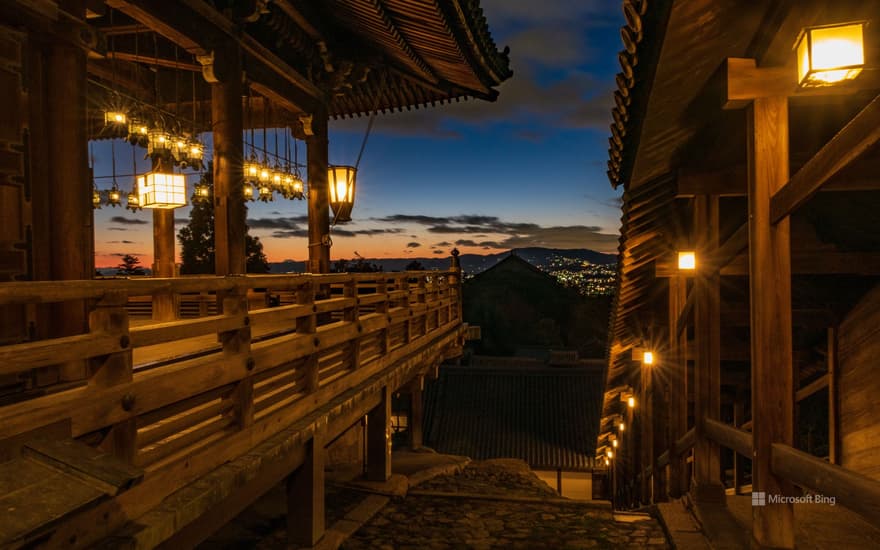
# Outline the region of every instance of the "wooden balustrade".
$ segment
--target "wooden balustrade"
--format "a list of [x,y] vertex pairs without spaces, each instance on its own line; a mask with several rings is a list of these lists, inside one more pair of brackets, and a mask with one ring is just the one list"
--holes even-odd
[[734,451],[743,456],[750,458],[752,454],[752,434],[729,425],[707,418],[705,421],[704,428],[706,437],[719,444]]
[[[143,483],[151,486],[150,498],[160,498],[273,435],[286,426],[366,380],[397,365],[424,346],[456,346],[461,340],[460,293],[457,288],[458,272],[424,272],[267,276],[196,277],[164,279],[6,283],[0,285],[0,305],[85,300],[93,302],[89,333],[0,347],[0,374],[21,373],[63,361],[88,360],[90,378],[79,385],[0,407],[0,443],[57,422],[69,422],[71,437],[99,443],[103,449],[147,471]],[[203,301],[223,304],[219,314],[129,327],[126,305],[129,297],[157,295],[196,294]],[[281,306],[249,309],[248,296],[256,288],[281,297]],[[142,354],[157,355],[156,349],[166,351],[162,361],[143,363]],[[327,290],[324,298],[317,297],[317,289]]]

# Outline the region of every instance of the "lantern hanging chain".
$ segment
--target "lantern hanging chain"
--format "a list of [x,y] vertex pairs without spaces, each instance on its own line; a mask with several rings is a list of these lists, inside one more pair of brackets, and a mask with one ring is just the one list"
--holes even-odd
[[111,170],[113,186],[115,188],[117,187],[116,172],[116,168],[115,145],[115,139],[111,139]]
[[266,99],[264,95],[261,99],[261,104],[263,112],[263,138],[262,143],[264,151],[264,161],[268,166],[268,158],[267,135],[267,125],[268,123],[267,116]]

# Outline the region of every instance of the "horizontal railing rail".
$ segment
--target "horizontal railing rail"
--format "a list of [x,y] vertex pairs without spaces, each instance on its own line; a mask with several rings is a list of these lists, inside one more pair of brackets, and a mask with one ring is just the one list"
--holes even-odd
[[880,481],[868,477],[839,466],[831,464],[821,459],[783,444],[774,443],[771,447],[771,466],[774,474],[786,479],[799,486],[825,496],[835,498],[835,503],[845,507],[861,515],[876,527],[880,528]]
[[751,433],[738,429],[734,427],[712,419],[706,418],[704,421],[704,427],[705,435],[711,440],[748,458],[751,458],[753,442]]

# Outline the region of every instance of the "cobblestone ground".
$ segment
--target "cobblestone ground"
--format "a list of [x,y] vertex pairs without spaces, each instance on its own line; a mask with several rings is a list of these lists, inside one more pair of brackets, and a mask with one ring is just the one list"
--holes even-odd
[[[556,498],[556,493],[527,469],[524,463],[517,461],[487,461],[482,463],[472,463],[458,475],[440,476],[419,485],[412,490],[484,495],[491,498],[483,499],[410,494],[405,499],[395,499],[340,547],[347,550],[449,549],[518,548],[524,549],[635,548],[668,549],[661,527],[653,520],[622,523],[612,520],[608,511]],[[525,497],[554,498],[543,502],[504,501],[504,497]]]
[[653,520],[628,523],[619,523],[596,511],[582,505],[558,503],[545,504],[453,498],[410,496],[391,503],[343,544],[341,548],[347,550],[464,549],[510,548],[514,549],[649,548],[664,549],[668,547],[660,528]]

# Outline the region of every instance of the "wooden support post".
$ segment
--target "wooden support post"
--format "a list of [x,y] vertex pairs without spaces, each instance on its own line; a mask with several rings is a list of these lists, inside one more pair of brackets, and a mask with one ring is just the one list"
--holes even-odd
[[649,367],[650,371],[652,392],[651,413],[653,428],[652,467],[653,471],[652,476],[653,483],[652,492],[654,502],[667,501],[666,474],[666,467],[658,467],[657,462],[658,457],[668,449],[670,444],[668,418],[669,411],[668,404],[669,390],[663,368],[665,358],[655,358],[655,364]]
[[[353,299],[356,301],[353,306],[345,308],[343,312],[343,320],[348,322],[357,323],[359,335],[362,330],[359,320],[358,293],[357,280],[353,280],[346,282],[343,290],[344,297]],[[361,338],[357,337],[352,339],[349,345],[349,352],[351,359],[351,369],[354,370],[358,368],[360,363],[360,356]]]
[[309,252],[308,271],[312,273],[330,273],[330,247],[329,234],[330,226],[328,172],[329,159],[328,144],[328,116],[324,109],[314,113],[312,117],[312,135],[308,136],[306,141],[307,146],[308,200],[308,248]]
[[[745,459],[736,452],[733,452],[733,488],[735,496],[740,494],[744,479],[744,474],[743,467]],[[744,396],[742,391],[737,390],[734,400],[733,407],[733,424],[736,428],[740,428],[745,421]]]
[[321,539],[325,530],[325,490],[324,474],[325,452],[324,443],[326,426],[322,429],[317,429],[313,437],[306,445],[306,454],[304,463],[287,478],[287,516],[288,538],[291,544],[304,547],[314,547]]
[[[311,393],[317,391],[319,387],[318,353],[314,352],[305,359],[305,384],[306,392]],[[317,340],[315,334],[317,326],[317,315],[311,315],[297,318],[296,323],[296,332]],[[310,282],[299,287],[296,292],[296,300],[297,304],[308,305],[312,305],[315,311],[315,289],[314,284]]]
[[367,424],[367,479],[373,481],[387,481],[391,475],[391,388],[386,386],[381,389],[381,396],[379,404],[368,413]]
[[454,304],[451,310],[450,320],[462,318],[462,295],[461,291],[462,273],[459,257],[459,250],[453,249],[451,253],[452,257],[451,266],[451,270],[455,273],[450,277],[449,284],[450,292],[454,299]]
[[410,285],[408,276],[405,274],[400,280],[400,290],[403,290],[405,293],[399,304],[407,309],[407,316],[404,322],[404,344],[410,343],[413,339],[414,333],[413,326],[414,320],[411,305],[413,301],[411,298]]
[[[254,408],[253,397],[253,381],[252,372],[255,365],[250,357],[250,350],[251,330],[249,324],[245,328],[219,333],[219,339],[223,343],[224,363],[243,362],[247,365],[248,374],[236,384],[230,398],[235,401],[231,412],[235,417],[237,425],[241,428],[246,428],[253,423]],[[241,286],[223,296],[222,308],[225,315],[239,315],[247,312],[247,290]]]
[[653,390],[651,370],[652,366],[641,362],[640,372],[641,376],[640,393],[639,400],[636,405],[638,410],[640,436],[639,440],[640,450],[640,457],[637,471],[640,475],[639,501],[646,504],[651,504],[651,493],[652,485],[650,476],[645,475],[645,471],[652,468],[654,461],[653,453],[654,445],[654,426],[652,410],[653,406]]
[[[773,474],[771,459],[771,445],[776,442],[792,446],[794,398],[792,363],[790,242],[789,221],[787,217],[774,226],[770,221],[770,203],[772,195],[785,184],[789,177],[788,101],[786,97],[757,98],[748,110],[749,210],[749,240],[753,442],[753,491],[781,495],[793,495],[791,483]],[[762,548],[794,548],[793,504],[772,503],[768,500],[766,506],[753,506],[753,544]]]
[[836,327],[829,327],[827,333],[827,358],[828,384],[828,406],[829,452],[829,460],[831,464],[840,464],[839,418],[839,391],[837,355],[837,340],[838,332]]
[[[124,351],[90,359],[89,385],[98,388],[107,388],[131,382],[133,376],[128,314],[125,309],[127,298],[126,293],[106,293],[89,316],[90,332],[95,333],[108,333],[119,338],[120,346]],[[134,462],[136,447],[136,430],[135,419],[131,418],[114,425],[101,443],[103,449],[130,464]],[[130,410],[134,405],[134,395],[127,394],[122,397],[121,406],[126,410]]]
[[[75,280],[92,279],[94,275],[94,243],[93,210],[91,203],[92,185],[88,164],[86,49],[60,37],[53,40],[49,47],[45,70],[46,80],[46,121],[48,149],[52,154],[48,172],[50,196],[44,199],[50,201],[49,248],[51,252],[49,259],[52,280]],[[84,333],[88,325],[87,308],[85,302],[79,300],[60,302],[52,305],[50,336],[59,337]],[[62,380],[79,380],[86,375],[85,362],[79,361],[61,365],[60,371]],[[64,0],[58,4],[65,12],[85,19],[85,0]],[[65,18],[57,23],[64,27],[75,24]]]
[[678,498],[688,491],[688,482],[685,459],[675,452],[675,444],[687,431],[688,390],[687,385],[687,338],[686,331],[679,332],[677,325],[678,320],[685,306],[687,289],[687,278],[679,275],[669,278],[669,356],[664,362],[667,367],[670,384],[670,438],[669,445],[670,467],[669,494],[674,498]]
[[409,423],[410,445],[411,449],[417,449],[423,446],[423,431],[422,427],[423,419],[423,398],[424,376],[417,376],[410,385],[410,398],[411,402]]
[[[720,359],[721,355],[720,334],[720,274],[716,266],[704,266],[697,273],[695,281],[695,335],[696,353],[694,374],[695,401],[694,412],[697,429],[697,440],[694,450],[694,497],[698,500],[721,503],[725,501],[721,477],[720,446],[706,437],[703,428],[705,419],[720,420]],[[697,250],[698,258],[711,258],[715,256],[719,243],[719,206],[717,197],[701,195],[694,200],[694,231],[698,237]]]
[[[153,242],[154,260],[152,268],[153,277],[171,278],[176,276],[175,261],[175,242],[174,209],[153,209]],[[153,296],[152,317],[153,321],[170,321],[178,318],[178,297],[171,293],[158,293]]]
[[246,209],[243,197],[243,131],[241,50],[231,44],[215,53],[215,72],[222,71],[223,81],[211,85],[214,154],[213,159],[214,180],[215,232],[215,267],[217,275],[246,274],[246,252],[245,248],[246,222]]

